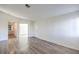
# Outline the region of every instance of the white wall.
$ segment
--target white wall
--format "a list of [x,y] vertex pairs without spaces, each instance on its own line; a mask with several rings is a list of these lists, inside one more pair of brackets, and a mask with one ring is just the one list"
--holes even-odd
[[42,39],[55,43],[61,45],[75,49],[78,49],[79,51],[79,27],[78,22],[79,24],[79,18],[78,20],[79,16],[79,12],[74,12],[72,13],[66,14],[59,16],[57,16],[53,18],[46,19],[44,20],[45,19],[41,20],[36,20],[35,23],[35,36]]
[[6,24],[8,24],[6,20],[5,21],[5,17],[3,17],[3,15],[0,11],[0,41],[7,40],[8,40],[8,25]]

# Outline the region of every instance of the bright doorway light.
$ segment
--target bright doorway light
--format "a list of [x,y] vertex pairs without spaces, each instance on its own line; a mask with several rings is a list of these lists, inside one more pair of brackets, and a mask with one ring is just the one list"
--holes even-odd
[[28,42],[28,24],[19,24],[19,47],[20,51],[25,51],[26,50],[27,52],[28,48],[28,45],[29,47]]
[[19,36],[22,37],[28,37],[28,24],[19,24]]

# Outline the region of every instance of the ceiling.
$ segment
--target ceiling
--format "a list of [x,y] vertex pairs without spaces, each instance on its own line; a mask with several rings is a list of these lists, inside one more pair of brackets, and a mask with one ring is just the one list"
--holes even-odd
[[75,4],[74,5],[72,4],[68,4],[70,5],[66,4],[68,5],[64,4],[60,4],[62,5],[56,4],[30,4],[31,7],[29,8],[25,7],[25,5],[23,4],[0,4],[0,10],[11,15],[24,19],[32,20],[36,20],[45,19],[51,17],[60,15],[65,14],[71,12],[78,11],[79,9],[79,5]]

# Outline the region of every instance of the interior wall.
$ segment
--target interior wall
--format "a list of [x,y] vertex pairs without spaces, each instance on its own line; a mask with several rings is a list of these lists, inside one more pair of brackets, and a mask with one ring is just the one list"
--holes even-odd
[[54,17],[52,18],[53,17],[43,20],[45,19],[41,20],[36,20],[35,23],[35,36],[42,39],[55,43],[60,45],[68,47],[79,50],[79,24],[78,26],[79,20],[79,12],[78,11],[76,12],[70,13],[59,16]]
[[8,30],[8,26],[7,23],[8,25],[7,20],[5,20],[5,16],[4,18],[2,12],[0,12],[0,41],[8,40],[8,32],[7,34]]

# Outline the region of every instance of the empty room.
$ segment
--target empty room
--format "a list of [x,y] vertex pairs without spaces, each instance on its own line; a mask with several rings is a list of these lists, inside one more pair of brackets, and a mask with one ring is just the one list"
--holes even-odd
[[77,4],[0,4],[0,54],[79,54],[79,5]]

